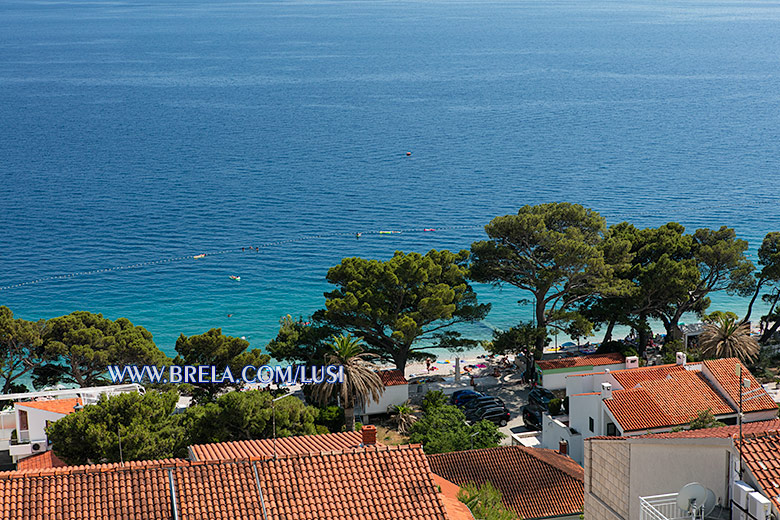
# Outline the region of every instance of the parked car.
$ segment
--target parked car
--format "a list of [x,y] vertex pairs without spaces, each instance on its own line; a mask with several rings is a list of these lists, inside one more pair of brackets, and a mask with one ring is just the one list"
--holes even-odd
[[522,408],[522,417],[526,427],[530,429],[538,430],[542,430],[542,409],[536,406],[528,405]]
[[465,393],[458,396],[453,402],[456,406],[463,406],[468,402],[479,397],[483,397],[483,394],[475,391],[469,391],[469,393]]
[[555,395],[549,390],[542,387],[537,387],[530,391],[528,398],[529,403],[538,405],[545,409],[547,409],[550,401],[555,398]]
[[480,393],[474,390],[470,389],[463,389],[455,391],[451,394],[450,398],[450,402],[451,404],[455,404],[457,399],[461,396],[466,395],[472,394],[476,394]]
[[506,426],[510,418],[510,412],[503,406],[495,406],[493,407],[481,408],[477,410],[472,414],[466,417],[473,423],[483,420],[488,420],[500,426]]
[[500,398],[492,396],[485,395],[477,397],[469,401],[464,405],[462,405],[464,412],[470,410],[478,408],[483,408],[487,406],[505,406],[505,404]]

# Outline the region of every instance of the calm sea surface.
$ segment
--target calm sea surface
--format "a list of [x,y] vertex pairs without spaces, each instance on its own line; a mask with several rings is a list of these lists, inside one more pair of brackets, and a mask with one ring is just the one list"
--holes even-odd
[[[0,0],[0,287],[52,276],[266,244],[259,252],[236,252],[40,282],[0,291],[0,303],[26,319],[46,318],[81,309],[127,318],[149,329],[169,354],[178,335],[201,333],[213,326],[262,346],[275,335],[282,314],[305,315],[324,305],[325,271],[345,256],[387,258],[395,250],[461,249],[483,236],[481,225],[524,204],[566,200],[596,208],[612,223],[624,220],[650,227],[675,219],[688,227],[731,225],[755,250],[766,232],[780,229],[778,194],[780,158],[780,3],[717,1],[473,1],[93,2]],[[480,296],[495,305],[485,324],[470,331],[486,337],[490,326],[507,327],[528,314],[517,302],[523,293],[479,287]],[[718,296],[713,307],[744,312],[745,302]],[[355,231],[415,229],[419,232],[355,237]]]

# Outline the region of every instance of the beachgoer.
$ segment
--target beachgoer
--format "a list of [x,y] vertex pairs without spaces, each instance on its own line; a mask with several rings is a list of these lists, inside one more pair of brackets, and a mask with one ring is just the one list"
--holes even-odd
[[233,314],[231,313],[226,315],[228,316],[227,317],[229,318],[233,316]]
[[432,359],[428,358],[426,360],[426,368],[429,373],[431,370],[431,360]]

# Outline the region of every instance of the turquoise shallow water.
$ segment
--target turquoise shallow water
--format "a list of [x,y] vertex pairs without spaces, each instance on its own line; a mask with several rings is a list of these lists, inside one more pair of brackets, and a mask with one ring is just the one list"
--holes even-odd
[[[644,226],[677,220],[689,227],[731,225],[756,249],[765,232],[780,229],[777,191],[780,123],[780,5],[772,2],[461,1],[457,2],[311,1],[275,2],[47,2],[2,0],[0,14],[0,287],[58,274],[78,272],[329,233],[345,233],[266,247],[257,253],[234,253],[51,281],[0,291],[0,302],[29,320],[82,309],[128,318],[152,331],[158,344],[170,354],[178,333],[193,334],[218,326],[261,347],[274,336],[280,315],[309,313],[322,305],[326,269],[347,255],[386,258],[395,250],[462,249],[483,235],[479,226],[524,204],[568,200],[596,208],[612,223],[625,219]],[[482,298],[495,304],[486,324],[469,330],[474,336],[488,335],[490,326],[506,327],[526,316],[517,291],[479,287]],[[354,238],[354,231],[459,227],[467,228]],[[746,302],[720,296],[713,307],[743,311]]]

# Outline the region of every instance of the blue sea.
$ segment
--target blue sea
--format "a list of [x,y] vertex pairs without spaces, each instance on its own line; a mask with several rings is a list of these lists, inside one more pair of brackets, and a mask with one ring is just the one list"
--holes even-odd
[[[396,251],[468,248],[492,217],[514,212],[522,205],[554,201],[575,201],[600,211],[612,224],[626,219],[639,226],[656,226],[673,219],[689,228],[731,226],[756,249],[766,232],[780,229],[778,186],[780,158],[780,3],[769,1],[608,1],[604,0],[430,1],[68,1],[0,0],[0,288],[0,302],[25,319],[47,318],[82,309],[128,319],[151,330],[159,346],[170,354],[178,334],[198,334],[216,326],[261,348],[275,335],[281,315],[305,316],[323,306],[326,270],[347,255],[386,259]],[[504,328],[530,316],[518,289],[478,286],[479,297],[494,306],[485,323],[467,330],[474,337],[489,337],[491,327]],[[711,307],[744,313],[746,301],[719,295]],[[374,234],[381,230],[406,230],[399,234]]]

